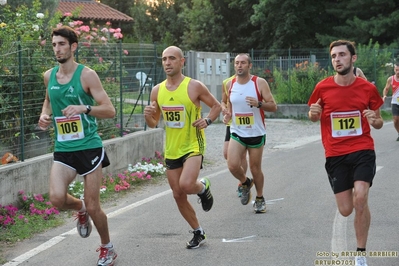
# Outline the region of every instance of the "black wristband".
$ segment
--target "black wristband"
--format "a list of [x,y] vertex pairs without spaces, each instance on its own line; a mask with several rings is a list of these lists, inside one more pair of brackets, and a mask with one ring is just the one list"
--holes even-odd
[[211,119],[207,117],[208,118],[204,118],[208,126],[212,124],[212,120]]
[[258,101],[258,105],[257,108],[261,108],[262,106],[262,101]]

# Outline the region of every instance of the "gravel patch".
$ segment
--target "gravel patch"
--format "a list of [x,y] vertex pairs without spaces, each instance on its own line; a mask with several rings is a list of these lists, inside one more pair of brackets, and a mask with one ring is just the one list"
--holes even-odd
[[[308,120],[282,119],[266,119],[267,140],[265,148],[269,151],[274,151],[301,141],[314,140],[320,137],[320,126],[318,122],[314,123]],[[223,156],[223,147],[225,135],[225,124],[221,123],[216,123],[209,126],[205,131],[207,144],[204,159],[204,163],[207,169],[227,164]]]

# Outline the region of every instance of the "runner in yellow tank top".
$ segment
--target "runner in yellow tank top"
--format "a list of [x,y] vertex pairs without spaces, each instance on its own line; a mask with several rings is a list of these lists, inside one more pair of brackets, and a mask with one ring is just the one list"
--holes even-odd
[[[221,109],[220,104],[204,85],[197,80],[185,77],[181,72],[185,61],[182,50],[175,46],[170,46],[163,51],[162,62],[167,79],[153,88],[151,92],[151,105],[145,107],[144,114],[147,125],[152,128],[157,125],[162,113],[165,124],[166,138],[165,162],[167,169],[167,177],[180,213],[192,228],[194,236],[185,246],[190,249],[197,248],[207,239],[205,233],[198,221],[194,209],[188,200],[187,194],[197,194],[201,201],[203,210],[208,211],[212,208],[213,198],[210,189],[210,181],[206,178],[197,181],[202,164],[205,145],[204,129],[208,126],[219,116]],[[201,101],[211,108],[207,118],[201,118]]]
[[[159,106],[160,106],[165,124],[166,138],[165,158],[172,159],[177,159],[188,154],[199,154],[203,155],[205,151],[205,147],[206,143],[203,129],[199,129],[190,125],[195,121],[199,119],[201,115],[201,106],[196,106],[189,97],[188,92],[188,85],[191,79],[189,77],[185,77],[176,90],[171,91],[166,88],[166,80],[160,84],[157,100]],[[181,143],[185,143],[185,145],[181,145]]]

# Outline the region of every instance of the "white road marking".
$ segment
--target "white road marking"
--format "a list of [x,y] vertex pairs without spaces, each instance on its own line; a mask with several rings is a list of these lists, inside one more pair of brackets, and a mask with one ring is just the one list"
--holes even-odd
[[[266,200],[265,203],[269,205],[275,204],[276,201],[280,201],[285,199],[283,198],[277,198],[279,199]],[[254,202],[256,201],[252,200],[252,204],[254,204]]]
[[256,237],[256,235],[251,235],[253,236],[249,236],[235,239],[227,240],[223,238],[222,241],[222,242],[226,243],[239,242],[250,242],[254,240],[252,239]]

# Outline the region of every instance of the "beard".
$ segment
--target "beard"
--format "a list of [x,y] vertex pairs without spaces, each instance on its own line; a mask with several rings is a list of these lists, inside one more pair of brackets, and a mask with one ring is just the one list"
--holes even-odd
[[58,63],[62,64],[66,62],[67,62],[68,58],[60,58],[56,60],[58,61]]
[[352,67],[347,67],[349,68],[346,68],[340,71],[337,71],[337,74],[342,75],[347,75],[352,69]]

